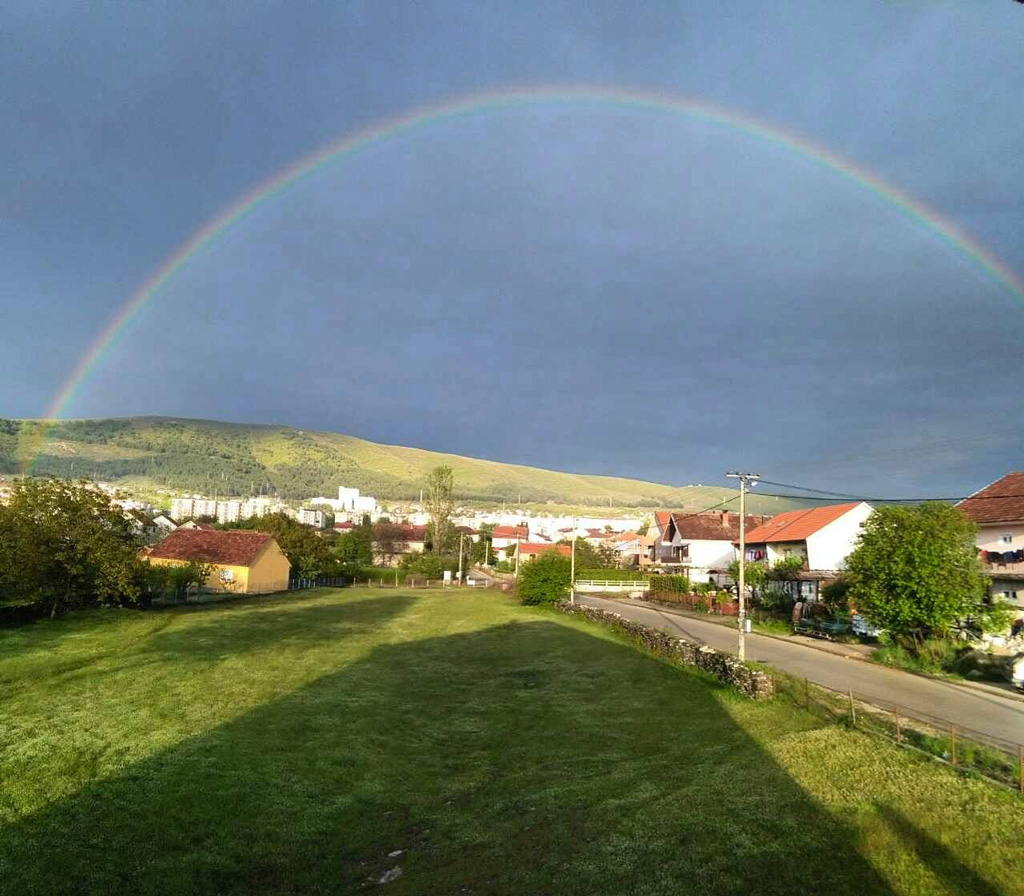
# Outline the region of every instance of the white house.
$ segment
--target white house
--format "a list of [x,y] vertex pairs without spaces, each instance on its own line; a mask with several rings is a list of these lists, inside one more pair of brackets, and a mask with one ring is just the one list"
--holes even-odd
[[822,585],[836,578],[846,567],[846,560],[855,547],[857,536],[873,509],[866,502],[856,502],[781,513],[755,529],[746,533],[746,560],[764,562],[771,567],[784,558],[797,557],[803,561],[803,569],[796,574],[796,580],[782,584],[801,599],[813,600],[817,598]]
[[[654,562],[669,567],[676,567],[687,573],[693,582],[707,581],[710,576],[723,572],[737,558],[734,543],[739,536],[739,515],[727,511],[656,514],[656,528],[655,543],[652,548]],[[754,530],[765,521],[764,517],[747,515],[745,524],[747,531]]]
[[979,527],[976,541],[984,571],[991,579],[990,594],[1002,598],[1014,606],[1018,616],[1024,615],[1024,472],[1011,472],[961,501],[957,506]]

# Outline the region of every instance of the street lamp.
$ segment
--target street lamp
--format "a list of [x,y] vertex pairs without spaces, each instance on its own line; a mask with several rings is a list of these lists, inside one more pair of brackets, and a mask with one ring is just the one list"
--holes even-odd
[[753,487],[760,478],[760,474],[748,472],[734,472],[725,473],[726,478],[738,479],[740,483],[740,539],[738,573],[738,621],[739,625],[738,646],[738,657],[740,661],[745,661],[745,627],[746,623],[744,590],[745,586],[745,495],[748,484]]

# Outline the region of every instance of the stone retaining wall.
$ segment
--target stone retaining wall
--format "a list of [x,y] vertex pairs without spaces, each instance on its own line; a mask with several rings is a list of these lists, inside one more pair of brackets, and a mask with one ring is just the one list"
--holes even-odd
[[769,674],[752,668],[730,655],[719,652],[710,647],[698,645],[637,622],[614,612],[562,601],[556,605],[562,612],[610,625],[628,635],[656,654],[667,657],[683,665],[700,668],[753,699],[768,699],[774,695],[774,686],[772,678]]

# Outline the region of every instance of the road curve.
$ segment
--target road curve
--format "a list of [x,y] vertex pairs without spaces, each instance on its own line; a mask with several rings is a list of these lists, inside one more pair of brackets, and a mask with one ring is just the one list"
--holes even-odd
[[[839,691],[853,690],[859,697],[885,705],[896,703],[910,711],[949,720],[961,728],[968,728],[1014,744],[1024,743],[1024,702],[1012,695],[991,694],[953,683],[930,679],[770,637],[748,633],[746,640],[746,658],[767,663],[784,672]],[[690,641],[708,645],[718,650],[735,654],[737,633],[735,628],[686,616],[635,601],[606,599],[577,593],[575,599],[580,604],[613,611],[626,617]]]

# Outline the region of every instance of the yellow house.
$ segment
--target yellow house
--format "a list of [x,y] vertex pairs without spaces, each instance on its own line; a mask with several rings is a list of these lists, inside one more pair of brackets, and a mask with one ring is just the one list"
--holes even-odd
[[179,527],[148,551],[148,560],[155,565],[169,566],[186,564],[193,561],[209,564],[213,569],[204,586],[205,590],[214,591],[251,594],[287,590],[291,564],[270,533],[242,530],[183,529]]

